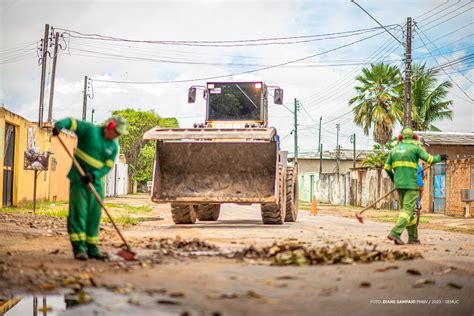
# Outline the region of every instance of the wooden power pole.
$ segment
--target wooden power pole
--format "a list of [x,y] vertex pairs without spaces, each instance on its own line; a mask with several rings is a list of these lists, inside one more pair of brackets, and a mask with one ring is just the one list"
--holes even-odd
[[54,51],[53,60],[50,90],[49,106],[48,113],[48,118],[47,122],[52,124],[52,115],[53,107],[54,91],[55,83],[56,65],[57,61],[58,53],[59,32],[56,32],[55,35]]
[[412,110],[411,87],[411,65],[412,59],[411,61],[412,45],[412,18],[408,16],[407,21],[406,43],[405,48],[406,48],[405,73],[405,83],[404,106],[404,127],[412,127]]
[[294,160],[296,164],[298,157],[298,125],[297,121],[298,117],[297,118],[298,108],[298,101],[295,97],[294,102]]
[[39,106],[38,125],[41,129],[43,126],[44,104],[45,79],[46,73],[46,68],[48,53],[48,46],[49,28],[49,24],[45,24],[45,28],[43,41],[42,46],[42,65],[41,74],[40,93]]

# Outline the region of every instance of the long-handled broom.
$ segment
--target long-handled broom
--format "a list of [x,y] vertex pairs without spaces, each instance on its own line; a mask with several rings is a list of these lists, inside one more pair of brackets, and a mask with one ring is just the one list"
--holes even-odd
[[[105,212],[122,241],[125,246],[125,249],[121,249],[117,254],[119,256],[123,258],[124,260],[129,261],[135,260],[136,253],[132,251],[128,243],[125,239],[120,230],[115,223],[112,217],[106,208],[101,199],[99,195],[91,183],[87,185],[92,192],[94,196]],[[57,137],[62,146],[72,160],[81,177],[86,176],[84,171],[78,162],[69,150],[62,139],[58,134]]]

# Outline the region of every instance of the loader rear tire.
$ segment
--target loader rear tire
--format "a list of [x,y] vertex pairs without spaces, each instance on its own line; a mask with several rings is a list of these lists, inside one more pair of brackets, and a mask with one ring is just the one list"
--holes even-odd
[[201,204],[193,206],[198,219],[201,221],[217,221],[219,217],[221,205],[219,204]]
[[297,218],[298,212],[298,199],[299,201],[298,192],[298,175],[294,175],[294,168],[289,166],[287,167],[286,182],[286,213],[285,222],[295,222]]
[[171,211],[173,220],[175,224],[194,224],[196,221],[196,213],[195,213],[193,205],[179,204],[171,204]]
[[261,212],[262,220],[264,224],[283,224],[285,220],[286,203],[285,202],[286,197],[285,190],[286,192],[285,178],[283,174],[283,168],[281,164],[279,164],[279,200],[278,198],[279,203],[267,203],[261,205]]

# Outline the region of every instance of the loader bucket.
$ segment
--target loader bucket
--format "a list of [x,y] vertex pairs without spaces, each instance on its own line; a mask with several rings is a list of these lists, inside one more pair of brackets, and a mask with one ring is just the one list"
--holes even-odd
[[[233,131],[225,130],[221,134],[217,130],[213,132],[208,129],[193,129],[189,131],[176,129],[172,131],[145,135],[145,139],[156,139],[157,143],[152,194],[152,201],[160,203],[184,203],[189,204],[212,203],[276,203],[275,186],[277,170],[277,143],[272,140],[272,133],[267,129],[259,135],[246,130]],[[201,131],[208,137],[212,135],[212,139],[197,136]],[[176,141],[177,137],[184,141]]]

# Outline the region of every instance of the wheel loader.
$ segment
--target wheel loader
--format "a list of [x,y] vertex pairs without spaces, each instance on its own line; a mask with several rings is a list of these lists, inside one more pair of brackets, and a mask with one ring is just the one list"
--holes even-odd
[[283,104],[283,90],[278,87],[268,86],[263,82],[257,82],[209,82],[204,86],[191,86],[188,92],[188,103],[195,103],[197,91],[203,91],[203,96],[206,101],[206,117],[203,123],[196,123],[193,128],[164,128],[156,127],[145,133],[144,140],[157,141],[151,199],[157,203],[170,203],[173,221],[177,224],[194,224],[197,219],[201,221],[217,221],[222,203],[248,204],[260,204],[262,220],[264,224],[281,224],[295,221],[298,213],[298,185],[297,164],[287,166],[287,152],[279,150],[279,140],[276,129],[268,126],[268,97],[272,90],[275,104]]

